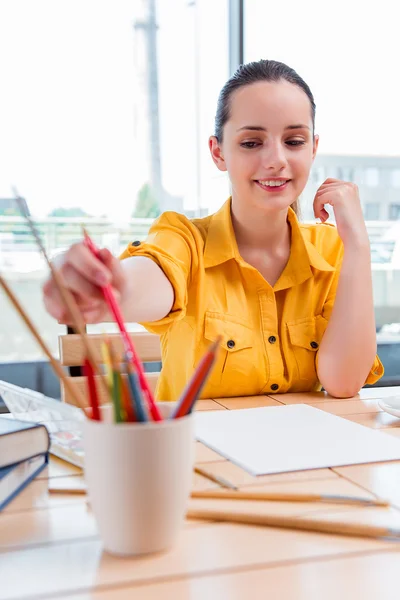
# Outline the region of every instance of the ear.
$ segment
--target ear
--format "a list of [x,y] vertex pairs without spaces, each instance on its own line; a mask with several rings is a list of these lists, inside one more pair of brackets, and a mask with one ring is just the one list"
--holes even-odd
[[215,164],[220,171],[228,171],[223,156],[221,147],[216,137],[212,135],[209,139],[209,147],[212,158]]
[[317,152],[319,141],[319,135],[315,135],[314,138],[313,149],[313,153],[312,157],[314,161]]

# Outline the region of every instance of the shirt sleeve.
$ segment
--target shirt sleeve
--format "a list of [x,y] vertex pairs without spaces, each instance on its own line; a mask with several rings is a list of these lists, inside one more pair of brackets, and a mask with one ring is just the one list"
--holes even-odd
[[203,241],[194,224],[183,215],[172,212],[165,212],[151,226],[147,239],[143,242],[135,241],[129,245],[120,257],[121,260],[135,256],[143,256],[151,259],[160,267],[172,285],[174,292],[174,302],[170,313],[158,321],[141,323],[146,329],[158,335],[164,334],[174,321],[184,318],[186,312],[188,293],[188,287],[198,265],[198,252],[196,247]]
[[[331,316],[336,296],[337,289],[339,281],[341,266],[342,265],[344,252],[343,245],[341,247],[335,267],[336,269],[326,300],[324,304],[322,313],[323,317],[329,321]],[[384,368],[377,354],[376,357],[365,382],[365,384],[371,385],[377,382],[384,374]]]

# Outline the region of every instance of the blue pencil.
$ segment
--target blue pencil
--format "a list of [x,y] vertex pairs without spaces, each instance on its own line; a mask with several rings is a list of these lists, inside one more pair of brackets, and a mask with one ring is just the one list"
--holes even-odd
[[127,365],[127,373],[129,385],[131,391],[131,395],[134,408],[138,422],[144,422],[148,420],[143,405],[141,390],[138,377],[136,373],[128,363]]

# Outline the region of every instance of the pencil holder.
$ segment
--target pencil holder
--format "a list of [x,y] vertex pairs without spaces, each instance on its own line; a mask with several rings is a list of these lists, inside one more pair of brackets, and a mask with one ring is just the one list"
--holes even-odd
[[[159,422],[133,423],[113,423],[112,407],[103,407],[102,412],[103,421],[86,420],[84,426],[85,474],[89,497],[105,550],[118,555],[135,555],[163,551],[172,545],[183,524],[192,482],[192,473],[194,458],[194,440],[193,417],[189,415],[178,419],[165,419]],[[169,416],[175,407],[174,403],[159,403],[159,407],[164,417]]]

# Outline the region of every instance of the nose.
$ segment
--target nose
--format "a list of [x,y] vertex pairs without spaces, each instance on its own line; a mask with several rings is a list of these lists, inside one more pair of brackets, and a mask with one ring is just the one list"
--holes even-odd
[[264,150],[262,159],[263,163],[263,168],[272,171],[277,172],[283,170],[287,164],[285,149],[280,141],[270,141],[270,143],[266,144]]

